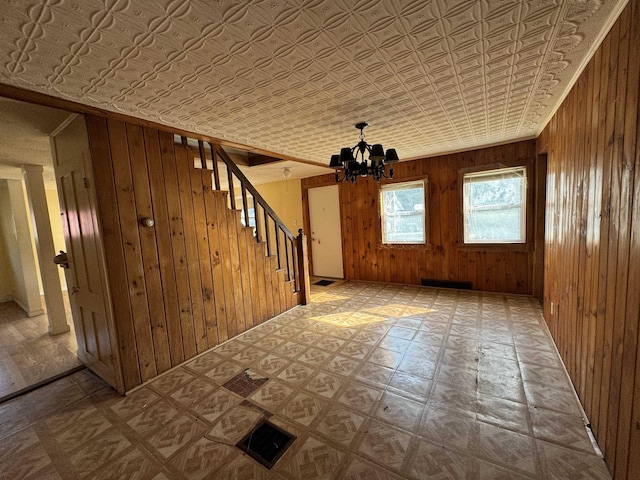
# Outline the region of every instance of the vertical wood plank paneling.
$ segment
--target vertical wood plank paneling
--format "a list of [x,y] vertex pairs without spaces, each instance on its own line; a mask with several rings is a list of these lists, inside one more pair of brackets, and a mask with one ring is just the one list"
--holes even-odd
[[619,408],[621,384],[624,331],[625,327],[626,296],[628,265],[628,239],[629,226],[628,222],[629,174],[626,167],[625,148],[627,138],[625,136],[625,125],[627,106],[627,90],[629,51],[632,47],[629,40],[631,15],[623,15],[618,21],[620,25],[620,35],[618,49],[617,97],[626,99],[617,105],[616,111],[613,158],[614,164],[612,172],[612,190],[616,193],[613,210],[616,220],[614,227],[616,243],[613,247],[616,251],[616,268],[615,287],[610,296],[613,315],[612,359],[609,381],[608,417],[610,419],[607,430],[608,457],[614,473],[619,467],[616,457],[618,452],[615,447],[619,425]]
[[173,266],[176,283],[176,294],[178,299],[179,315],[175,328],[179,328],[182,336],[182,343],[185,359],[195,356],[197,352],[193,324],[191,305],[191,298],[189,286],[189,274],[187,268],[187,261],[184,237],[184,228],[182,218],[182,212],[175,157],[175,150],[172,135],[161,133],[160,138],[161,152],[164,177],[164,187],[167,200],[167,208],[169,217],[170,241],[173,254]]
[[[241,225],[239,212],[227,209],[227,192],[212,191],[212,173],[195,166],[192,152],[183,145],[174,143],[173,135],[146,127],[88,116],[87,121],[101,222],[107,260],[109,286],[114,309],[126,391],[249,328],[298,304],[298,296],[293,294],[293,283],[285,280],[286,270],[277,270],[276,257],[265,257],[265,243],[256,243],[251,230]],[[141,219],[151,217],[155,223],[153,227],[142,226]]]
[[[631,222],[630,266],[628,279],[629,285],[627,305],[627,322],[635,328],[637,334],[640,329],[640,293],[638,293],[638,285],[640,285],[640,148],[638,144],[640,137],[640,112],[637,112],[636,121],[634,170],[635,174],[634,181],[632,217]],[[628,389],[623,395],[630,400],[631,408],[629,418],[631,422],[628,448],[629,456],[627,479],[640,478],[640,426],[637,422],[640,418],[640,353],[636,342],[634,351],[625,344],[625,352],[628,348],[631,354],[636,355],[635,374],[631,376],[630,366],[625,358],[624,368],[630,368],[625,373],[623,380]],[[632,28],[632,41],[637,41],[640,37],[640,5],[635,1],[633,5]],[[637,65],[632,75],[637,75]],[[638,341],[636,334],[634,341]],[[633,332],[629,336],[634,337]]]
[[174,266],[173,251],[171,244],[171,231],[169,215],[167,205],[167,194],[164,181],[164,169],[160,147],[160,136],[157,131],[145,128],[143,132],[147,158],[152,205],[154,216],[157,246],[162,284],[162,298],[164,303],[171,364],[173,366],[182,363],[185,359],[180,322],[175,320],[179,319],[179,308]]
[[[157,373],[161,373],[168,370],[171,366],[168,337],[158,254],[158,245],[154,227],[138,228],[147,297],[147,308],[149,312]],[[138,219],[155,217],[151,202],[151,194],[146,153],[143,136],[142,127],[135,125],[127,124],[126,129],[131,166],[133,189],[135,193],[135,208]]]
[[252,322],[252,326],[256,326],[262,322],[262,316],[260,310],[260,289],[258,284],[256,258],[257,247],[255,248],[256,244],[254,234],[252,229],[245,229],[245,233],[247,246],[247,262],[251,296]]
[[640,58],[634,50],[640,42],[640,0],[631,0],[545,130],[544,139],[548,145],[547,196],[547,234],[545,240],[544,312],[551,331],[581,400],[607,464],[616,479],[640,478],[640,359],[638,343],[640,315],[640,248],[638,234],[640,220],[639,123],[638,118],[640,71]]
[[[461,245],[462,237],[461,198],[459,176],[461,168],[497,164],[508,166],[525,165],[532,180],[536,153],[536,141],[527,141],[468,152],[397,163],[394,181],[427,178],[428,245],[424,247],[382,245],[379,211],[379,184],[370,178],[359,179],[355,185],[345,181],[339,184],[344,270],[345,278],[372,281],[418,284],[422,278],[446,280],[473,281],[473,289],[482,290],[503,291],[509,293],[532,293],[533,286],[534,204],[536,196],[532,181],[528,196],[528,242],[523,246],[502,248],[493,246],[487,248],[477,247],[472,248]],[[332,174],[302,179],[303,201],[303,215],[308,226],[308,189],[318,186],[336,184]],[[515,277],[518,266],[520,275]]]
[[[274,293],[271,287],[275,282],[272,277],[276,274],[273,270],[274,267],[272,261],[273,257],[267,256],[266,255],[262,258],[265,281],[265,292],[267,313],[270,318],[276,315],[276,309],[274,306],[274,299],[273,301]],[[265,244],[265,254],[268,254],[267,249]]]
[[216,309],[213,282],[212,266],[209,239],[209,234],[205,206],[205,196],[209,191],[203,176],[211,177],[210,172],[192,167],[190,174],[191,180],[191,189],[198,256],[208,261],[200,261],[197,267],[200,271],[201,291],[203,310],[204,333],[206,338],[205,348],[217,345],[219,342],[216,318]]
[[204,199],[205,201],[205,213],[208,230],[208,238],[215,305],[215,322],[217,330],[218,339],[219,343],[228,340],[229,336],[227,329],[227,317],[225,301],[223,275],[221,261],[219,232],[216,203],[216,199],[222,195],[213,191],[213,180],[211,175],[203,175],[203,179],[205,191]]
[[240,254],[238,242],[238,229],[240,214],[240,210],[227,210],[227,232],[228,230],[227,242],[229,246],[231,271],[231,275],[233,279],[234,288],[232,293],[234,298],[237,332],[241,333],[246,330],[244,306],[244,294],[240,269],[241,267]]
[[222,273],[224,285],[224,292],[226,309],[227,325],[227,332],[230,339],[239,334],[236,318],[236,314],[234,296],[234,289],[239,287],[234,284],[232,271],[231,256],[229,245],[229,231],[227,221],[227,195],[219,195],[223,198],[217,198],[216,207],[219,231],[220,254],[222,261]]
[[116,201],[124,251],[126,274],[126,280],[128,288],[136,342],[142,382],[154,377],[157,373],[149,312],[148,307],[144,268],[141,256],[141,248],[138,230],[138,219],[135,207],[135,197],[127,139],[126,126],[122,121],[107,120],[114,178],[116,189]]
[[634,203],[634,189],[639,189],[640,185],[636,184],[634,172],[638,151],[637,145],[638,111],[638,94],[640,82],[640,57],[635,50],[640,40],[640,3],[634,2],[630,11],[629,47],[624,125],[623,158],[622,162],[624,171],[622,197],[623,214],[620,219],[622,235],[624,242],[620,247],[625,275],[618,278],[624,282],[619,288],[618,298],[624,297],[625,310],[619,314],[625,319],[619,347],[622,351],[619,401],[617,442],[615,447],[617,459],[614,473],[617,478],[625,474],[632,454],[629,450],[629,438],[631,428],[637,428],[631,417],[634,387],[635,365],[638,343],[638,317],[640,290],[637,283],[632,283],[633,278],[631,274],[636,271],[636,267],[631,263],[633,258],[639,256],[631,248]]
[[250,273],[248,253],[247,233],[251,231],[248,227],[244,227],[238,220],[237,227],[237,240],[239,251],[239,262],[243,304],[244,318],[244,326],[245,330],[249,329],[254,325],[252,298],[252,291],[250,279]]
[[193,205],[194,201],[192,193],[191,180],[191,171],[194,167],[194,162],[187,147],[175,146],[174,151],[182,218],[189,292],[191,298],[190,315],[183,326],[183,331],[190,337],[193,333],[195,340],[197,353],[205,351],[208,347],[206,331],[204,324],[204,309],[203,305],[201,275],[199,268],[199,256],[195,225]]
[[105,251],[106,268],[109,281],[110,293],[118,337],[117,341],[119,348],[123,375],[124,389],[128,390],[141,383],[140,371],[128,290],[126,282],[126,272],[121,227],[118,216],[115,181],[113,173],[109,143],[109,135],[106,119],[91,116],[87,116],[87,127],[96,188],[97,205],[99,210],[102,223],[102,235]]

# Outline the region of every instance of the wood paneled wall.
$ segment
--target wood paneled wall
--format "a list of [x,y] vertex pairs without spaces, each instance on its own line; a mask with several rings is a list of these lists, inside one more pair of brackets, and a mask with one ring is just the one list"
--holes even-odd
[[[86,116],[107,264],[109,286],[112,298],[126,391],[244,331],[295,306],[298,302],[293,281],[285,281],[285,270],[277,270],[276,257],[265,257],[265,243],[256,243],[251,228],[242,227],[239,210],[227,209],[227,193],[213,190],[211,171],[194,168],[194,159],[187,147],[174,143],[173,134],[102,117]],[[142,226],[141,220],[147,217],[156,221],[152,228]]]
[[[358,178],[356,185],[345,181],[339,184],[344,267],[345,278],[358,280],[419,284],[422,278],[443,280],[470,281],[476,290],[529,294],[533,292],[535,171],[535,141],[531,140],[466,152],[397,163],[393,181],[427,178],[428,246],[382,246],[381,241],[379,206],[379,184],[370,178]],[[527,213],[527,243],[522,245],[484,246],[463,246],[462,241],[461,195],[460,176],[461,169],[495,164],[509,166],[526,165],[528,178]],[[306,178],[302,181],[305,222],[305,230],[309,232],[308,207],[308,188],[334,184],[333,174]]]
[[590,421],[597,441],[604,453],[606,462],[616,479],[640,479],[640,357],[638,349],[640,314],[640,162],[638,108],[638,91],[640,80],[640,0],[631,0],[541,137],[541,144],[547,144],[548,159],[545,255],[546,255],[544,310],[545,317]]

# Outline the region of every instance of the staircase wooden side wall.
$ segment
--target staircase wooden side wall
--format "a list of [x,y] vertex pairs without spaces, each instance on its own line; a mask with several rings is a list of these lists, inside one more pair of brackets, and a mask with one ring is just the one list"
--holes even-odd
[[[133,124],[87,115],[87,121],[106,256],[110,291],[116,319],[119,347],[122,353],[125,391],[295,306],[297,301],[293,282],[286,281],[284,272],[278,271],[275,257],[266,258],[264,245],[256,243],[251,230],[240,223],[240,212],[227,209],[227,193],[213,190],[211,172],[194,167],[193,157],[185,147],[174,144],[173,134]],[[155,223],[153,227],[142,226],[143,218],[152,218]]]

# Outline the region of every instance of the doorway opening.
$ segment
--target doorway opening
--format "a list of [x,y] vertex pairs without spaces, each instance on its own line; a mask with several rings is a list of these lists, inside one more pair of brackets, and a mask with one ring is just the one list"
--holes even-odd
[[0,403],[45,382],[84,367],[77,354],[78,350],[64,271],[52,263],[53,255],[66,249],[51,152],[50,135],[70,117],[70,112],[0,97],[1,128],[0,133],[0,377]]

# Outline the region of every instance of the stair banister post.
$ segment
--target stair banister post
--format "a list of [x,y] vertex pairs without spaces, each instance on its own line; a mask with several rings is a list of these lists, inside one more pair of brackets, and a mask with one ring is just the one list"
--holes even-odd
[[309,267],[307,251],[307,241],[302,229],[299,229],[296,239],[297,245],[298,267],[299,271],[298,271],[300,290],[298,293],[300,302],[302,305],[306,305],[310,303],[310,290]]

